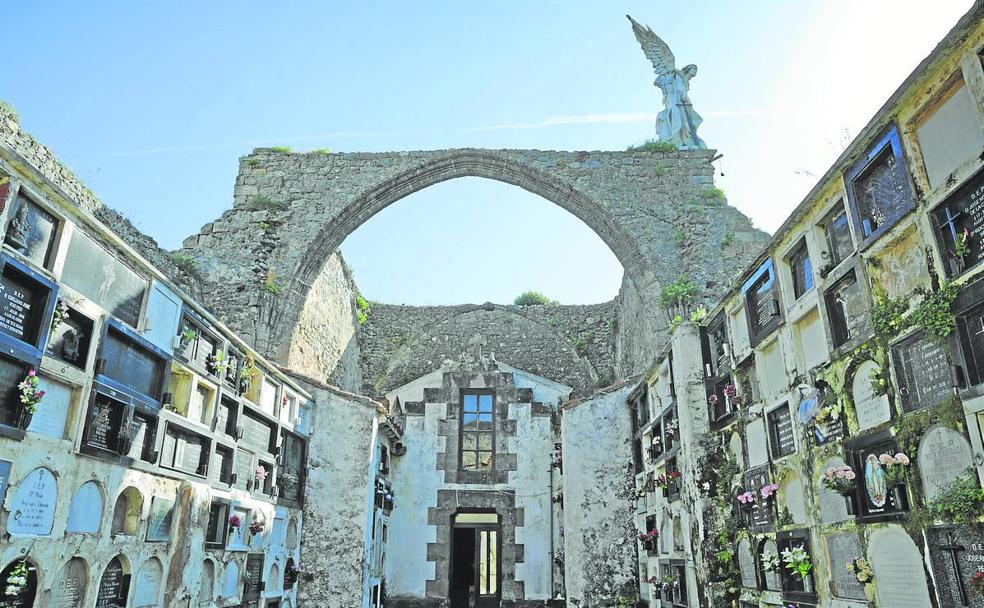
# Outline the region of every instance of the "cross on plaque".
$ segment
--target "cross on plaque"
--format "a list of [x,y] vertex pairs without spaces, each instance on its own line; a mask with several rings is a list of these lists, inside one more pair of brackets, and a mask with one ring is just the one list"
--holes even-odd
[[941,546],[940,550],[949,554],[951,564],[953,568],[962,606],[968,606],[969,603],[967,594],[957,558],[957,553],[965,550],[964,546],[955,544],[951,533],[947,533],[948,543]]
[[942,231],[948,229],[954,242],[956,242],[958,233],[956,227],[956,221],[962,214],[962,212],[953,213],[948,206],[944,208],[946,219],[939,227]]

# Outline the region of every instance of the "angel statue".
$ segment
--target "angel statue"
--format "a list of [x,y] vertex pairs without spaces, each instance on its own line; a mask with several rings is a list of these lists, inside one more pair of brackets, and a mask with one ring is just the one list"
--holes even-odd
[[697,134],[697,129],[703,119],[693,110],[688,94],[690,80],[696,75],[697,69],[696,65],[690,64],[681,69],[676,68],[675,58],[668,45],[649,28],[643,26],[627,15],[632,25],[633,31],[645,54],[652,63],[656,77],[654,83],[663,93],[664,109],[657,115],[657,136],[660,141],[672,143],[681,149],[705,149],[706,145]]

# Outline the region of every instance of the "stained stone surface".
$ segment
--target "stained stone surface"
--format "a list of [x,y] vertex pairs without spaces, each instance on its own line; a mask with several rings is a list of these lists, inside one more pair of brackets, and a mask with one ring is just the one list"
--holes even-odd
[[936,426],[926,431],[921,440],[918,451],[917,460],[921,475],[926,500],[931,501],[958,478],[965,474],[968,468],[973,466],[974,462],[971,446],[960,432],[946,427]]
[[877,530],[872,534],[868,549],[868,558],[873,568],[879,605],[894,608],[932,608],[921,555],[915,544],[905,531],[897,527]]

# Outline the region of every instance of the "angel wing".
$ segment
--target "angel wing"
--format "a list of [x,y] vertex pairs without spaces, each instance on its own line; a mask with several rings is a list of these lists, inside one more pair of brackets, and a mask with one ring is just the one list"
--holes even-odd
[[648,27],[643,26],[637,22],[630,16],[626,15],[632,24],[633,31],[643,50],[645,55],[651,62],[657,75],[661,75],[675,70],[675,57],[667,44]]

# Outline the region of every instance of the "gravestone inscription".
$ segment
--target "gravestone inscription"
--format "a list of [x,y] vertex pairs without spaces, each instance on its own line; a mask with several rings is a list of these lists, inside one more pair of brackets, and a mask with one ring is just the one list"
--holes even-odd
[[952,394],[952,383],[950,366],[946,353],[941,345],[927,338],[923,331],[896,344],[891,347],[901,404],[904,410],[908,412],[938,404]]
[[39,379],[39,388],[45,391],[44,399],[39,403],[28,427],[28,431],[61,439],[64,435],[73,393],[72,388],[66,385],[45,377]]
[[843,598],[864,600],[866,597],[864,588],[853,572],[849,571],[847,567],[854,559],[863,557],[863,552],[857,535],[853,533],[842,533],[828,536],[826,541],[830,564],[832,592],[834,596]]
[[9,507],[10,514],[7,525],[7,531],[12,534],[37,535],[51,534],[53,523],[57,496],[56,481],[54,476],[47,468],[37,468],[30,472],[21,482],[18,486]]
[[264,558],[263,554],[248,554],[245,569],[245,578],[243,594],[243,603],[247,606],[257,606],[262,589],[262,579]]
[[928,429],[921,439],[917,454],[917,459],[926,500],[931,501],[956,480],[965,473],[967,468],[973,466],[974,460],[970,445],[960,432],[944,426],[935,426]]
[[50,600],[48,604],[48,608],[82,608],[87,584],[87,571],[85,563],[81,558],[72,558],[65,566],[57,583],[53,586]]
[[755,563],[750,543],[747,539],[743,539],[738,545],[737,549],[740,573],[743,588],[744,587],[753,589],[757,588],[757,579]]
[[91,407],[90,418],[84,440],[85,445],[94,448],[107,451],[116,452],[120,445],[120,435],[124,418],[127,412],[127,406],[101,393],[96,393]]
[[971,577],[980,572],[984,572],[984,524],[976,524],[960,527],[939,527],[926,530],[930,559],[942,606],[969,606],[973,608],[984,608],[984,596],[973,593],[970,583]]
[[47,289],[8,264],[0,273],[0,331],[26,343],[35,344],[38,338],[41,318],[46,301]]
[[257,416],[253,415],[245,411],[242,417],[243,436],[240,441],[240,445],[255,452],[260,452],[265,453],[270,451],[271,441],[273,431],[270,425]]
[[873,377],[881,373],[881,368],[875,361],[867,360],[857,366],[852,382],[852,395],[859,426],[861,430],[872,428],[890,420],[891,416],[890,404],[887,395],[877,393],[873,386]]
[[[944,201],[941,205],[931,212],[938,237],[946,254],[945,263],[951,277],[978,263],[982,258],[984,247],[984,172],[979,172]],[[967,250],[964,255],[958,257],[956,246],[957,240],[963,240]]]
[[95,608],[120,608],[125,605],[127,590],[126,585],[128,578],[118,557],[115,557],[106,567],[100,579],[100,583],[96,597]]
[[748,512],[749,528],[754,531],[760,531],[770,529],[773,524],[773,499],[762,499],[757,490],[769,483],[768,466],[760,466],[745,472],[745,489],[755,494],[755,501],[744,507]]

